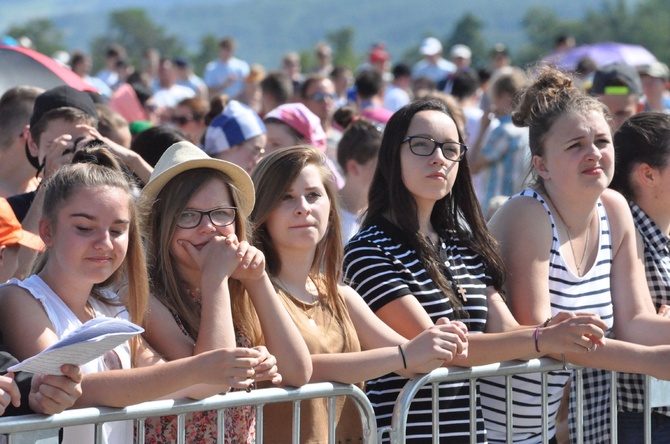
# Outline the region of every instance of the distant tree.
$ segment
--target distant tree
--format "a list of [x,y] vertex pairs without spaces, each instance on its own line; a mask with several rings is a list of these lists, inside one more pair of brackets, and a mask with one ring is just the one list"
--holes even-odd
[[589,24],[591,29],[586,33],[584,42],[588,43],[602,41],[616,41],[626,43],[633,43],[631,32],[636,26],[636,20],[635,15],[628,7],[625,0],[606,1],[602,6],[601,10],[596,10],[590,9],[587,13],[583,24]]
[[465,13],[458,21],[455,25],[453,30],[446,40],[445,51],[447,55],[450,48],[456,44],[463,44],[469,46],[473,54],[472,66],[481,66],[487,64],[487,44],[482,32],[483,23],[477,16],[471,13]]
[[333,65],[338,66],[346,66],[354,70],[360,63],[360,58],[356,56],[353,46],[355,30],[351,27],[345,27],[343,28],[326,34],[326,40],[330,43],[333,50]]
[[536,6],[528,9],[523,19],[522,23],[528,37],[528,44],[521,47],[517,52],[515,58],[515,63],[522,66],[536,62],[544,56],[551,53],[554,49],[554,47],[557,37],[563,35],[569,35],[574,36],[579,43],[585,42],[587,34],[593,31],[590,24],[586,29],[583,22],[574,20],[560,20],[552,10],[547,7],[541,6]]
[[633,7],[625,0],[605,0],[600,9],[589,9],[582,20],[559,20],[554,12],[545,7],[533,7],[528,10],[523,21],[529,43],[520,50],[516,60],[522,64],[534,61],[553,50],[554,39],[560,34],[569,34],[574,36],[578,44],[612,41],[642,45],[651,51],[660,60],[670,62],[670,27],[666,24],[670,23],[670,3],[666,0],[641,0]]
[[670,23],[670,3],[666,0],[648,0],[639,4],[635,13],[635,18],[634,25],[630,31],[633,37],[635,42],[647,48],[661,61],[666,63],[670,63],[670,28],[667,23]]
[[218,47],[219,39],[215,34],[205,34],[200,40],[200,47],[198,53],[193,58],[193,66],[194,72],[200,75],[204,72],[204,68],[208,62],[219,58],[219,51]]
[[32,42],[34,49],[44,54],[51,56],[58,51],[65,50],[66,46],[63,42],[63,35],[61,31],[55,28],[53,22],[48,19],[35,19],[20,25],[11,26],[6,32],[6,34],[13,37],[18,40],[21,37],[28,37]]
[[98,68],[104,64],[103,60],[106,46],[112,43],[117,43],[124,46],[132,63],[138,65],[142,52],[147,48],[152,47],[158,49],[162,56],[170,57],[187,54],[185,48],[177,36],[167,34],[165,28],[154,23],[143,8],[129,8],[111,12],[109,16],[109,27],[105,34],[94,38],[90,48],[93,56],[94,65]]

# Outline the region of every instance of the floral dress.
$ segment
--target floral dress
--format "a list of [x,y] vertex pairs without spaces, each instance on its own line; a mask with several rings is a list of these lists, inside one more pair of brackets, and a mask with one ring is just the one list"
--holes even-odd
[[[225,409],[225,437],[223,441],[226,444],[255,444],[256,409],[250,405]],[[186,414],[185,421],[186,434],[185,443],[217,443],[217,410],[209,411],[195,412]],[[178,432],[178,423],[176,414],[175,415],[147,418],[145,422],[145,443],[150,444],[160,444],[177,442]],[[236,342],[238,347],[253,347],[247,333],[239,329],[236,333]],[[173,313],[174,318],[184,334],[188,335],[180,319]]]

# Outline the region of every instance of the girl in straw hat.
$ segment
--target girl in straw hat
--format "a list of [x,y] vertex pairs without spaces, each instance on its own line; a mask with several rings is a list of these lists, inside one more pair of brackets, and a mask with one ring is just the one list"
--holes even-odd
[[[278,299],[266,272],[264,254],[247,242],[247,218],[254,206],[254,187],[247,173],[241,168],[229,162],[211,158],[190,142],[180,142],[170,147],[158,162],[150,180],[143,191],[142,198],[151,209],[147,224],[148,257],[152,296],[147,325],[147,338],[153,347],[169,360],[178,359],[216,349],[234,347],[253,347],[261,352],[264,361],[255,368],[254,379],[299,386],[307,382],[311,374],[311,363],[306,345]],[[253,409],[247,407],[235,409],[226,415],[226,438],[238,442],[253,442],[255,434]],[[190,440],[205,442],[216,439],[216,412],[204,412],[187,416],[187,432]],[[176,439],[173,418],[148,421],[147,442],[164,442]],[[282,376],[270,371],[277,364]]]

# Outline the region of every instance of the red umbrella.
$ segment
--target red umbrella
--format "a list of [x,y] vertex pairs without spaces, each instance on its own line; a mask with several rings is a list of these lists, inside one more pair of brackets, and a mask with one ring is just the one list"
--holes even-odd
[[69,69],[48,56],[32,50],[20,47],[0,45],[0,96],[7,90],[13,87],[23,85],[40,87],[46,89],[66,84],[79,90],[97,92],[95,88]]

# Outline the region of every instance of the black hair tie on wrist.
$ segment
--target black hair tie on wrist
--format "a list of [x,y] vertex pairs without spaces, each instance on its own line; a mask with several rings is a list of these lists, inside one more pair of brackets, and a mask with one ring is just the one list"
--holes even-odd
[[407,369],[407,367],[405,355],[401,345],[399,343],[398,347],[399,351],[402,358],[403,364],[403,368],[406,369]]

